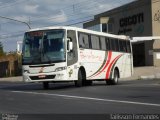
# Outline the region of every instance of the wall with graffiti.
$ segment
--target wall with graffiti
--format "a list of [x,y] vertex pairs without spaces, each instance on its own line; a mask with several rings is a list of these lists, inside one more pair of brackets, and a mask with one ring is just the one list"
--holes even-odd
[[156,36],[160,36],[160,0],[156,0],[158,1],[153,1],[152,4],[152,15],[153,29],[153,35]]
[[[160,36],[160,0],[153,0],[152,3],[152,17],[153,31],[153,36]],[[156,66],[160,66],[160,56],[159,58],[160,54],[160,40],[155,40],[153,45],[154,57],[154,65]]]

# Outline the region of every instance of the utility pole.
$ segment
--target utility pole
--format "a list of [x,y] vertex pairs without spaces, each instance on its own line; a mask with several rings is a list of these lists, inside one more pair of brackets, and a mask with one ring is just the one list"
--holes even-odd
[[[31,29],[30,25],[26,22],[24,21],[22,21],[15,19],[3,16],[0,16],[0,18],[1,18],[13,21],[21,23],[27,25],[28,28]],[[10,65],[13,65],[13,61],[9,61],[9,72],[11,77],[12,73],[12,66]],[[18,69],[20,65],[21,67],[20,60],[21,62],[20,58],[21,60],[21,55],[18,55]],[[21,42],[17,42],[17,46],[18,50],[20,50],[20,46]]]
[[21,49],[22,41],[17,41],[17,53],[21,54],[22,49],[21,51]]
[[30,25],[26,22],[18,20],[11,18],[3,16],[0,16],[0,18],[11,20],[13,21],[22,23],[28,26],[29,29],[31,29]]

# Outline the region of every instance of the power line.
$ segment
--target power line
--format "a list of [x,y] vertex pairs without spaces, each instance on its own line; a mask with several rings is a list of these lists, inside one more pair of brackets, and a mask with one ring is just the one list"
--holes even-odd
[[4,6],[11,3],[15,2],[17,0],[11,0],[13,1],[8,0],[8,1],[5,0],[5,2],[2,2],[0,5],[0,6]]
[[[47,20],[52,20],[64,17],[60,15],[62,15],[63,14],[58,14],[54,17],[53,17],[45,18],[47,17],[40,19],[36,20],[32,20],[31,22],[33,23],[35,22],[38,23],[36,22],[43,20],[41,19]],[[81,14],[85,14],[79,10],[79,11],[75,13],[70,12],[70,13],[66,15],[70,17],[76,16],[80,16]],[[95,8],[97,6],[91,6],[86,9],[84,10],[88,10],[92,8]],[[102,2],[99,1],[99,3],[104,3],[105,0],[100,1]],[[90,14],[93,15],[95,14]],[[96,1],[95,3],[97,3]],[[57,18],[57,16],[58,16],[58,17]]]
[[22,3],[27,2],[29,1],[27,0],[20,0],[10,3],[9,1],[8,4],[4,5],[6,4],[0,5],[0,9],[3,8],[11,7],[18,4],[24,2]]
[[9,34],[5,36],[0,36],[0,41],[1,41],[5,40],[9,38],[14,38],[22,36],[20,37],[22,37],[24,33],[23,31],[23,33],[11,34]]
[[[56,9],[56,10],[53,11],[59,13],[60,13],[60,14],[56,14],[55,16],[61,15],[61,14],[61,12],[62,10],[66,12],[71,13],[69,15],[73,14],[77,14],[75,11],[78,11],[76,10],[73,12],[73,5],[75,6],[74,9],[78,9],[77,8],[76,5],[78,6],[78,4],[82,3],[81,4],[83,3],[83,7],[85,4],[88,4],[92,1],[86,1],[88,2],[84,1],[86,2],[82,1],[84,2],[79,2],[79,3],[71,5],[62,9],[63,10]],[[44,19],[47,17],[47,19],[52,19],[57,18],[55,17],[50,17],[48,18],[49,14],[47,15],[43,16],[45,15],[39,16],[37,17],[36,15],[36,19],[33,19],[32,22],[34,21],[38,21],[41,19],[39,18]],[[92,2],[97,3],[97,0],[96,2],[94,1],[91,2],[94,3]],[[80,6],[82,5],[79,5],[79,7]],[[104,1],[106,0],[102,0]],[[100,3],[100,0],[99,1]]]
[[[60,8],[63,9],[65,11],[71,10],[69,11],[72,12],[73,10],[73,5],[75,6],[81,3],[86,4],[89,2],[91,2],[91,1],[85,0],[81,1],[83,0],[80,1],[82,2],[79,2],[72,5],[66,6],[68,7]],[[36,19],[47,17],[51,14],[46,14],[45,12],[45,16],[43,15],[36,16]],[[55,8],[54,12],[57,13],[61,11],[60,9],[56,9]],[[93,0],[92,1],[93,2]]]
[[[47,17],[43,17],[40,19],[36,19],[31,21],[32,23],[36,22],[37,24],[38,21],[45,20],[52,20],[64,17],[60,15],[62,15],[63,14],[58,14],[56,15],[54,16],[56,17],[51,17],[47,18],[49,17],[45,18]],[[75,13],[69,12],[70,13],[66,15],[70,17],[76,16],[79,16],[80,14],[84,14],[83,11],[82,13],[80,9],[79,11]],[[95,8],[97,4],[96,3],[98,3],[99,5],[99,3],[103,4],[106,0],[102,0],[101,2],[99,1],[94,3],[96,4],[93,6],[93,5],[89,7],[86,9],[84,10],[88,10],[92,8]],[[94,15],[98,13],[98,12],[95,13],[91,15]],[[81,10],[84,6],[81,6],[83,7],[80,7]],[[110,10],[108,8],[105,10]],[[95,10],[97,10],[96,8]],[[112,2],[113,4],[113,1]],[[117,2],[116,1],[116,3],[117,3]],[[75,8],[76,8],[76,7],[75,6]],[[104,9],[103,10],[104,12]],[[58,17],[57,18],[57,16],[58,16]]]
[[3,16],[0,16],[0,18],[6,19],[17,22],[22,23],[28,26],[29,29],[31,29],[30,25],[26,22],[15,19]]
[[[58,14],[56,17],[51,17],[51,18],[49,18],[47,17],[47,19],[46,19],[46,17],[43,16],[44,18],[41,18],[46,20],[54,20],[54,19],[62,18],[61,14]],[[68,16],[73,17],[73,16],[79,16],[80,14],[83,14],[83,13],[73,13],[71,12],[70,14],[68,14]],[[37,20],[34,20],[34,21],[33,20],[31,21],[33,24],[35,22],[37,23],[38,21],[42,21],[36,17]],[[78,4],[81,3],[81,4],[84,3],[84,2],[80,2],[76,4],[78,6],[79,5],[80,8],[83,8],[83,7],[80,7],[81,5]],[[88,9],[91,8],[95,7],[95,6],[92,7],[91,5]],[[96,2],[94,1],[95,4],[97,3],[97,1]],[[104,2],[105,0],[102,1],[101,2]],[[89,2],[87,1],[87,3]],[[85,2],[86,3],[86,2]],[[93,2],[92,2],[93,3]],[[58,15],[59,15],[59,16]],[[57,16],[58,16],[58,17]],[[8,23],[8,22],[7,22]]]
[[[5,39],[13,37],[18,37],[23,35],[25,31],[17,31],[19,32],[15,32],[11,34],[2,34],[0,35],[0,39]],[[91,19],[87,20],[81,21],[80,22],[76,22],[71,24],[67,24],[68,22],[64,23],[65,24],[67,25],[65,26],[70,26],[82,23],[90,21]],[[82,19],[93,17],[94,16],[90,16],[86,17],[82,17],[84,18],[75,19],[69,22],[71,22],[72,22],[76,21],[80,19]],[[57,24],[53,24],[55,25],[59,25],[61,23]]]
[[[48,18],[48,16],[45,16],[43,15],[43,17],[42,16],[36,17],[36,19],[30,21],[33,22],[33,23],[36,22],[37,23],[38,21],[45,19],[45,20],[54,20],[54,19],[61,18],[62,16],[61,16],[61,13],[60,14],[55,15],[55,17],[50,17]],[[75,7],[74,7],[74,9],[77,9],[77,7],[76,6],[79,6],[79,8],[78,9],[82,9],[85,8],[86,6],[85,6],[88,3],[88,1],[87,2],[79,2],[80,3],[74,4]],[[102,3],[103,4],[106,0],[103,0],[101,2],[99,1],[97,2],[97,1],[92,1],[92,5],[90,5],[90,7],[84,10],[86,10],[97,7],[95,5],[97,5],[97,4]],[[72,8],[70,8],[68,9],[69,11],[67,11],[68,13],[70,13],[70,14],[67,14],[68,16],[78,16],[79,14],[78,14],[80,12],[80,14],[85,14],[81,12],[81,10],[79,10],[79,11],[77,10],[78,11],[78,13],[77,12],[74,12],[72,13],[70,10],[72,10]],[[112,5],[114,2],[111,0],[107,1],[111,3],[111,1],[112,1]],[[121,1],[119,0],[119,2],[118,3],[121,3]],[[93,7],[93,2],[95,4]],[[66,13],[66,9],[62,9],[65,10]],[[56,11],[60,11],[60,10],[56,10]],[[115,1],[117,3],[117,1]],[[68,8],[67,6],[66,8]],[[94,13],[97,14],[97,13]],[[57,17],[57,16],[59,16]],[[71,6],[70,7],[71,7]],[[108,9],[107,10],[108,10]],[[41,19],[40,19],[41,18]],[[47,18],[47,19],[46,19]]]
[[[78,24],[82,23],[93,20],[93,16],[92,15],[90,16],[82,17],[75,19],[69,20],[71,21],[64,22],[63,25],[65,25],[69,26]],[[56,23],[58,24],[53,24],[53,26],[62,24],[63,23]],[[80,20],[79,21],[79,22],[76,21]],[[70,22],[69,24],[67,23]],[[74,23],[70,23],[73,22],[74,22]],[[91,19],[91,17],[92,17],[92,18]],[[85,19],[85,20],[84,21],[84,19]],[[75,23],[75,22],[76,22],[77,23]]]
[[[10,34],[2,34],[0,35],[0,39],[2,39],[9,38],[15,36],[13,37],[22,36],[20,35],[24,34],[25,31],[17,31],[19,32],[15,32]],[[70,24],[67,24],[68,23],[68,22],[62,24],[65,24],[68,26],[69,26],[82,23],[86,22],[90,20],[92,19],[90,19],[88,20],[82,21]],[[88,17],[84,17],[76,19],[75,19],[71,21],[70,22],[73,22],[79,20],[89,18],[94,16],[86,16]],[[56,25],[60,25],[58,24],[53,24]]]
[[[49,14],[44,16],[44,15],[36,16],[36,19],[33,20],[31,20],[31,22],[36,22],[36,21],[40,21],[40,17],[41,19],[45,19],[46,18],[50,19],[48,18]],[[64,11],[70,12],[71,9],[70,7],[72,7],[72,5],[69,6],[69,7],[66,7],[63,9]],[[82,3],[81,4],[84,3],[87,4],[88,3],[88,1],[86,2],[86,0],[84,0],[83,2],[80,2],[73,5],[77,5],[78,6],[78,4]],[[54,10],[54,12],[56,13],[56,12],[60,12],[60,10],[59,9]],[[6,24],[11,22],[6,22],[2,24]],[[51,19],[54,19],[53,17],[50,17]],[[30,16],[30,19],[32,19],[32,17]],[[56,15],[60,15],[61,13]],[[85,2],[84,1],[85,1]],[[95,2],[95,1],[94,1]],[[69,10],[69,11],[68,11]]]
[[[83,23],[89,21],[87,20],[84,21],[84,19],[86,19],[88,17],[89,18],[90,17],[94,17],[92,16],[89,16],[81,18],[83,17],[76,19],[70,20],[62,24],[73,25]],[[58,25],[63,23],[59,23],[57,24],[52,24],[54,25]],[[73,22],[75,23],[66,24],[69,22]],[[79,20],[81,21],[79,22],[75,22],[75,21]],[[73,13],[72,16],[75,16]],[[95,9],[93,10],[98,10],[96,9]],[[77,17],[79,15],[78,13]],[[56,16],[55,18],[57,18]],[[88,9],[89,9],[89,8],[88,7]],[[81,14],[82,14],[82,13],[81,12]],[[82,20],[83,20],[83,21],[82,22]],[[13,36],[13,35],[12,34],[12,36]]]
[[69,26],[75,25],[79,24],[91,21],[91,20],[92,19],[83,21],[70,24],[66,25]]

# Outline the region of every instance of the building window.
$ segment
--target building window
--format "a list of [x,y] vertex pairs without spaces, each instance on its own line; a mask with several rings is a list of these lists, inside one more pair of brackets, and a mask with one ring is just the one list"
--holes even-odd
[[108,31],[107,28],[107,24],[102,24],[102,32],[107,32]]
[[88,27],[85,29],[96,31],[101,31],[101,28],[99,23],[98,25],[90,26],[92,27]]
[[102,24],[102,32],[111,33],[113,33],[113,24],[111,23],[107,23],[109,24]]
[[109,23],[108,25],[107,23],[108,33],[113,33],[113,24]]

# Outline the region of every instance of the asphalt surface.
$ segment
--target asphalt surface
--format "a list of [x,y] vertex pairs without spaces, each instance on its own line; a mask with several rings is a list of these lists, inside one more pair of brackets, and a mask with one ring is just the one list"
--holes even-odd
[[136,80],[134,81],[124,81],[119,83],[121,84],[114,86],[109,86],[102,82],[95,82],[92,86],[88,86],[79,88],[76,88],[73,83],[56,83],[50,84],[50,90],[43,90],[42,84],[38,83],[34,83],[12,82],[0,82],[0,113],[26,114],[98,114],[125,114],[160,114],[160,80]]

